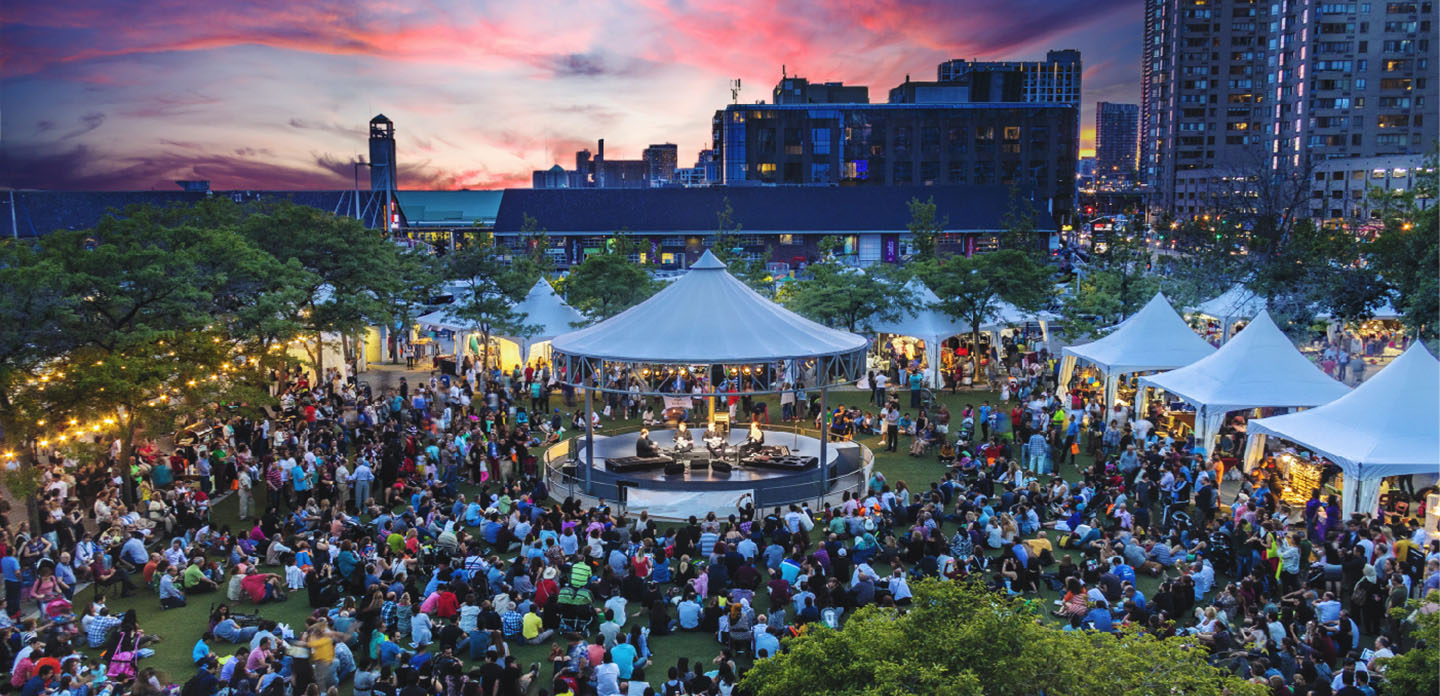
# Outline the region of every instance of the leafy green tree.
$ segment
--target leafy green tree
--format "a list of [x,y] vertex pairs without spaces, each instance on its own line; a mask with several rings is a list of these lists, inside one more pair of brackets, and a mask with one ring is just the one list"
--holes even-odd
[[723,206],[717,213],[717,230],[711,251],[720,261],[726,265],[729,272],[748,286],[767,297],[773,297],[775,292],[774,281],[766,268],[766,262],[762,259],[747,259],[744,254],[740,236],[744,226],[734,220],[733,209],[727,197],[723,201]]
[[603,252],[588,255],[582,263],[572,269],[564,285],[567,302],[583,314],[592,322],[606,319],[647,299],[659,289],[657,283],[643,267],[629,260],[632,244],[627,234],[618,231],[613,239],[614,243]]
[[522,224],[518,235],[521,252],[513,257],[512,265],[522,278],[529,281],[524,284],[528,287],[533,286],[536,280],[547,276],[554,271],[554,261],[548,253],[550,243],[547,230],[539,226],[536,218],[528,214],[523,214]]
[[851,332],[872,333],[874,321],[894,321],[904,313],[915,308],[919,298],[905,285],[909,275],[899,267],[886,264],[877,264],[863,270],[830,261],[807,266],[809,278],[787,283],[780,298],[784,305],[802,315],[826,325],[843,328]]
[[1440,167],[1440,157],[1432,151],[1418,174],[1414,188],[1401,194],[1377,189],[1370,191],[1371,208],[1379,212],[1381,228],[1373,241],[1365,245],[1366,259],[1380,274],[1384,282],[1395,295],[1394,307],[1401,312],[1405,324],[1425,340],[1433,341],[1440,333],[1440,284],[1435,269],[1440,266],[1440,207],[1437,203],[1437,171]]
[[[971,256],[955,255],[922,268],[921,276],[941,301],[936,308],[971,326],[973,345],[979,345],[979,334],[983,325],[996,316],[1005,302],[1023,310],[1035,311],[1045,307],[1052,292],[1049,268],[1035,261],[1031,254],[1015,249],[1003,250]],[[972,362],[978,360],[978,355],[971,353]]]
[[299,304],[299,315],[309,341],[304,344],[317,373],[323,374],[323,342],[336,335],[353,335],[367,326],[387,323],[392,317],[386,298],[394,297],[410,280],[401,276],[400,249],[382,235],[367,229],[359,221],[287,202],[258,208],[244,217],[240,224],[241,234],[282,263],[295,263],[307,273],[298,289],[304,295]]
[[911,243],[914,248],[913,260],[923,262],[935,259],[938,239],[948,224],[948,217],[938,220],[933,196],[923,203],[916,197],[907,202],[910,218],[907,227],[912,237]]
[[1118,634],[1062,631],[1039,619],[1038,610],[1023,602],[988,591],[978,584],[924,580],[913,585],[914,600],[908,611],[872,606],[857,611],[838,632],[813,623],[805,634],[785,641],[786,652],[757,662],[741,681],[742,688],[759,696],[802,694],[873,696],[909,694],[1065,694],[1076,696],[1123,694],[1180,693],[1198,696],[1260,696],[1269,690],[1207,664],[1205,650],[1194,648],[1185,637],[1160,638],[1130,632]]
[[1395,657],[1384,659],[1384,678],[1380,685],[1380,693],[1385,695],[1440,694],[1440,640],[1440,611],[1436,611],[1436,605],[1440,603],[1440,592],[1431,590],[1424,599],[1412,599],[1402,608],[1392,610],[1393,619],[1404,620],[1412,614],[1417,618],[1411,634],[1428,642],[1423,647],[1419,645]]
[[1002,218],[1003,231],[998,240],[999,249],[1022,251],[1038,259],[1048,251],[1048,235],[1038,227],[1036,221],[1040,213],[1021,189],[1017,186],[1012,186],[1009,191],[1006,212]]
[[472,322],[482,335],[482,365],[489,365],[489,348],[491,337],[495,335],[518,336],[534,330],[525,324],[525,318],[514,310],[515,305],[523,299],[528,288],[525,284],[526,276],[508,263],[503,252],[494,238],[475,240],[446,258],[445,276],[463,284],[463,290],[455,299],[452,310],[457,317]]

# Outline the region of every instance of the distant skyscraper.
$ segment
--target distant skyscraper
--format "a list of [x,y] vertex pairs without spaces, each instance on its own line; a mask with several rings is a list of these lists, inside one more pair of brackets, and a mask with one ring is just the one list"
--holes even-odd
[[652,144],[643,151],[642,158],[646,164],[647,176],[651,186],[655,186],[675,181],[675,174],[678,164],[678,147],[672,143]]
[[941,82],[970,82],[972,97],[967,101],[1020,101],[1034,103],[1056,103],[1080,106],[1082,69],[1081,54],[1077,49],[1050,50],[1045,61],[971,61],[956,59],[939,64],[937,68],[937,79]]
[[393,122],[381,113],[370,120],[369,145],[371,191],[393,191],[397,189],[398,179],[396,172],[396,154],[395,131]]
[[1098,102],[1096,114],[1096,176],[1102,179],[1133,181],[1138,153],[1137,142],[1139,115],[1139,105]]

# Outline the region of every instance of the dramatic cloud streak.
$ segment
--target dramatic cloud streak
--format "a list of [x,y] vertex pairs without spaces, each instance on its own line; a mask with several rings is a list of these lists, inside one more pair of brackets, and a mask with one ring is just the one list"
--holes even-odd
[[677,142],[685,165],[709,142],[710,114],[729,100],[727,81],[739,77],[747,85],[741,100],[767,99],[783,64],[791,74],[867,85],[878,99],[907,75],[931,80],[937,63],[948,58],[1035,59],[1051,48],[1080,48],[1086,61],[1086,133],[1093,122],[1093,102],[1137,100],[1141,0],[908,0],[728,0],[624,0],[596,3],[333,0],[299,3],[271,0],[200,4],[182,0],[49,2],[16,0],[0,5],[0,88],[6,96],[5,137],[0,140],[0,186],[84,189],[170,188],[176,178],[209,178],[217,188],[343,188],[352,185],[354,160],[365,155],[366,121],[381,111],[396,121],[403,188],[528,186],[530,170],[573,162],[573,151],[604,137],[611,157],[635,157],[648,143]]

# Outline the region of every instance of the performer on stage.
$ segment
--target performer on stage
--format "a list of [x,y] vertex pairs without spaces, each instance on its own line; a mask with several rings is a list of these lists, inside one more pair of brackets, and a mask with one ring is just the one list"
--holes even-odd
[[752,420],[746,440],[740,447],[739,454],[742,459],[747,456],[759,450],[764,445],[764,432],[760,430],[758,422]]
[[648,429],[642,429],[639,438],[636,442],[636,456],[643,458],[651,458],[659,456],[658,448],[651,438]]
[[679,421],[677,429],[674,437],[675,447],[677,453],[691,452],[694,448],[694,444],[692,436],[687,427],[685,421]]
[[709,452],[713,456],[718,457],[722,457],[725,444],[725,439],[717,429],[715,423],[711,422],[708,426],[703,438]]

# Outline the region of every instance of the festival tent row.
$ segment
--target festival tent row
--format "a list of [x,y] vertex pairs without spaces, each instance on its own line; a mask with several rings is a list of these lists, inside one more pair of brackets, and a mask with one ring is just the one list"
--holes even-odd
[[1338,465],[1344,474],[1343,513],[1346,517],[1358,511],[1371,512],[1377,510],[1381,480],[1394,476],[1440,473],[1440,362],[1419,341],[1369,380],[1338,399],[1302,412],[1249,421],[1246,469],[1254,468],[1264,454],[1267,437],[1291,442]]
[[[880,320],[872,323],[870,327],[875,333],[897,335],[924,341],[927,370],[925,378],[929,386],[936,387],[944,385],[940,370],[943,361],[941,353],[945,341],[953,337],[972,334],[970,322],[957,319],[940,309],[942,303],[938,296],[918,279],[912,279],[904,286],[914,297],[916,307],[893,320]],[[998,335],[1003,330],[1033,322],[1039,322],[1044,340],[1048,341],[1048,323],[1056,317],[1047,311],[1028,312],[1002,300],[997,305],[991,317],[980,327],[980,331],[992,334],[991,342],[998,342]]]
[[1115,405],[1120,377],[1127,374],[1168,370],[1183,367],[1214,353],[1216,349],[1195,333],[1173,308],[1162,294],[1157,293],[1144,307],[1123,322],[1110,334],[1091,343],[1063,348],[1059,379],[1060,391],[1067,390],[1080,361],[1096,366],[1104,376],[1104,404]]
[[1242,331],[1216,351],[1184,367],[1139,378],[1140,395],[1137,399],[1137,412],[1145,413],[1145,387],[1161,390],[1195,407],[1195,442],[1200,449],[1210,453],[1226,416],[1231,412],[1260,407],[1311,407],[1330,402],[1348,394],[1349,388],[1327,375],[1300,353],[1265,311],[1261,310]]
[[[1230,340],[1234,332],[1236,325],[1267,309],[1267,300],[1240,283],[1236,283],[1220,295],[1197,305],[1191,314],[1215,320],[1219,324],[1222,342]],[[1392,301],[1388,299],[1370,313],[1371,319],[1389,321],[1397,320],[1401,315],[1394,307]],[[1330,312],[1322,311],[1316,314],[1316,319],[1329,320]]]
[[[572,331],[576,325],[584,321],[583,316],[556,294],[549,282],[542,278],[532,287],[523,301],[514,306],[514,310],[526,327],[534,330],[526,335],[492,335],[500,348],[500,364],[506,366],[528,363],[538,358],[549,359],[550,340],[555,337]],[[420,325],[456,332],[455,352],[457,357],[468,353],[478,355],[482,353],[483,328],[473,320],[457,316],[455,307],[451,305],[422,316],[417,321]]]

